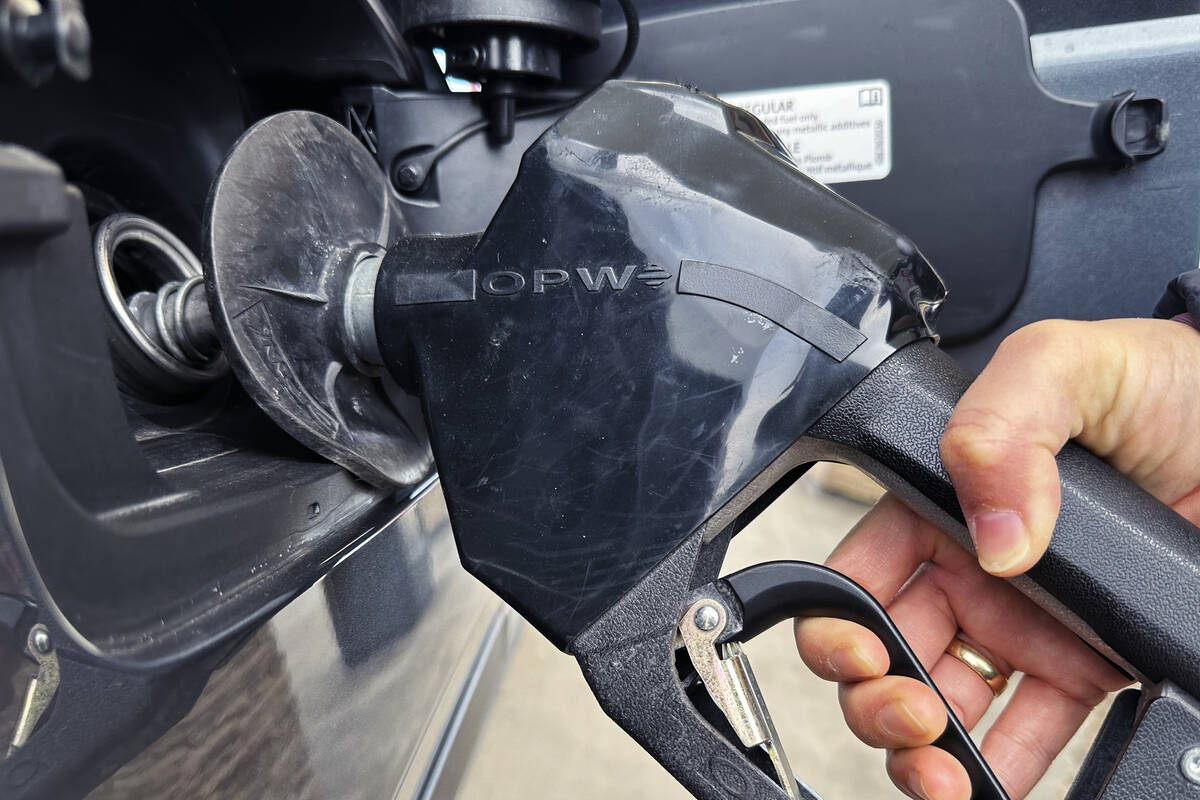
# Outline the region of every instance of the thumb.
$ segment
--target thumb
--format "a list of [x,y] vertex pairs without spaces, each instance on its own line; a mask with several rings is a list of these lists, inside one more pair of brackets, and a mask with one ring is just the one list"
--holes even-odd
[[1067,440],[1080,435],[1091,421],[1104,421],[1122,384],[1125,358],[1119,346],[1121,337],[1104,337],[1103,323],[1048,321],[1022,328],[1004,340],[991,361],[957,404],[941,440],[941,459],[953,483],[982,568],[994,575],[1009,576],[1028,570],[1047,548],[1059,509],[1060,485],[1055,456]]

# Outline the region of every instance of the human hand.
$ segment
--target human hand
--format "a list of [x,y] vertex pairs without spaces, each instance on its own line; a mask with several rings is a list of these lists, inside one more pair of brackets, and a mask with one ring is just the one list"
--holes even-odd
[[[1012,576],[1032,567],[1047,546],[1059,508],[1059,480],[1054,456],[1068,439],[1075,439],[1192,521],[1200,520],[1200,416],[1193,399],[1200,382],[1200,332],[1176,322],[1157,320],[1113,320],[1101,322],[1043,321],[1010,335],[957,406],[941,442],[941,452],[978,551],[978,560],[890,496],[873,509],[830,556],[829,565],[858,581],[884,604],[964,725],[972,729],[993,700],[992,691],[976,672],[943,651],[959,635],[981,649],[1006,674],[1017,671],[1025,674],[982,744],[983,753],[1012,798],[1024,798],[1096,703],[1127,682],[1121,674],[1045,612],[997,576]],[[840,620],[808,619],[797,623],[799,654],[817,675],[840,683],[839,696],[848,726],[868,744],[889,749],[888,770],[894,782],[911,796],[934,800],[970,798],[965,770],[946,752],[929,746],[946,725],[944,709],[934,693],[914,679],[886,676],[887,656],[880,641],[864,628]]]

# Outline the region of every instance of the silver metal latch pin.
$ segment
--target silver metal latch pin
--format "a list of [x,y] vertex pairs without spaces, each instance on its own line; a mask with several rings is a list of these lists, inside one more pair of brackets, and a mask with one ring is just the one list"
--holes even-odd
[[39,624],[32,627],[27,635],[25,651],[38,665],[38,672],[29,682],[20,713],[7,754],[11,756],[27,743],[38,723],[53,699],[59,685],[59,665],[49,631],[44,625]]
[[680,619],[679,628],[680,637],[698,675],[714,702],[721,710],[744,746],[748,747],[761,746],[768,755],[775,769],[781,786],[791,799],[802,800],[797,788],[797,783],[759,689],[747,656],[738,642],[717,645],[717,640],[725,629],[728,617],[725,607],[718,601],[705,598],[690,605]]

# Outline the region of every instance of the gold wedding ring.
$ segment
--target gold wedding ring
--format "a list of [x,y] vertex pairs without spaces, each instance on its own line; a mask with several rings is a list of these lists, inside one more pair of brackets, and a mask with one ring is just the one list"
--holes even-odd
[[954,638],[946,649],[946,653],[964,664],[980,676],[992,691],[994,697],[998,697],[1005,689],[1008,679],[992,662],[979,651],[959,638]]

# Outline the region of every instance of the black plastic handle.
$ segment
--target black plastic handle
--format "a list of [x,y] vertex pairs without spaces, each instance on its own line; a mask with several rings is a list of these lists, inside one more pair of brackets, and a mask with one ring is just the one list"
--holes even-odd
[[[1200,530],[1084,449],[1069,443],[1057,456],[1062,486],[1060,515],[1047,554],[1018,586],[1097,647],[1154,681],[1168,679],[1200,697]],[[971,380],[952,359],[925,339],[893,354],[807,432],[813,456],[850,462],[870,473],[902,497],[914,509],[970,546],[961,510],[939,456],[939,440],[955,404]]]
[[828,568],[813,563],[794,561],[776,561],[758,564],[731,575],[724,579],[742,605],[742,627],[737,640],[745,641],[781,621],[799,616],[835,617],[852,621],[868,628],[880,638],[891,658],[888,674],[904,676],[921,681],[935,691],[946,707],[949,724],[933,744],[954,756],[965,768],[972,784],[972,800],[1007,800],[1007,795],[964,728],[883,607],[864,589],[852,580]]

